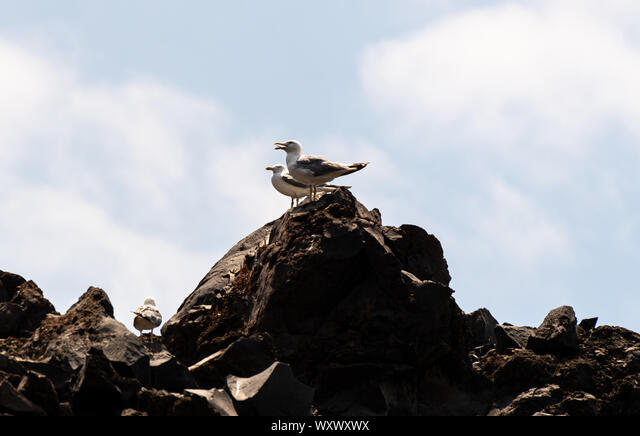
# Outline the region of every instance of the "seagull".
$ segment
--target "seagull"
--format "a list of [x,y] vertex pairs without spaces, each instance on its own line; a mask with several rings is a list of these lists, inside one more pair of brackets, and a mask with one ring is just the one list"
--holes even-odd
[[[309,193],[310,186],[297,181],[291,176],[283,165],[275,165],[264,168],[273,172],[271,179],[271,182],[275,189],[284,195],[291,197],[291,208],[293,208],[295,198],[296,206],[299,206],[299,199],[308,195]],[[332,185],[319,185],[318,189],[325,192],[330,192],[338,188],[338,186]],[[348,189],[351,186],[344,186]]]
[[146,298],[142,306],[138,307],[133,313],[137,316],[134,319],[134,327],[139,331],[142,338],[142,330],[151,330],[150,335],[150,339],[153,340],[153,329],[159,326],[162,321],[162,317],[156,306],[153,298]]
[[349,165],[336,162],[332,162],[318,156],[310,155],[301,156],[302,148],[300,143],[294,140],[290,140],[284,143],[280,142],[274,143],[275,149],[284,150],[287,154],[286,161],[289,173],[298,181],[304,184],[310,185],[309,191],[311,200],[315,200],[316,188],[317,186],[330,181],[338,177],[353,173],[366,167],[369,163],[354,163]]

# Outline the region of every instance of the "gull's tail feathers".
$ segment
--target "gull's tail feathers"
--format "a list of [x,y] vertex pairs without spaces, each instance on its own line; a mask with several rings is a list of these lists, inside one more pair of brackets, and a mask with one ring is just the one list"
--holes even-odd
[[354,163],[350,165],[349,166],[349,170],[342,175],[345,175],[350,174],[354,172],[358,171],[364,168],[371,163],[369,162],[365,163]]

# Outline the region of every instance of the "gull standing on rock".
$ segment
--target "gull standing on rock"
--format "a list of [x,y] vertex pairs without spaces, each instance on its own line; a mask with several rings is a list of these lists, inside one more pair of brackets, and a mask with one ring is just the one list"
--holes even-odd
[[142,338],[142,330],[151,330],[150,335],[151,342],[153,340],[153,329],[159,326],[162,321],[162,317],[156,306],[155,302],[153,298],[146,298],[143,305],[139,307],[133,312],[136,316],[134,319],[134,327],[140,331],[140,335]]
[[[310,186],[302,183],[294,179],[288,172],[283,165],[276,165],[267,167],[265,169],[273,172],[271,179],[271,182],[275,189],[284,195],[291,198],[291,208],[293,208],[295,198],[296,206],[299,206],[299,199],[308,195],[309,193]],[[332,185],[321,185],[317,188],[325,192],[331,192],[339,187],[338,186]],[[350,186],[345,186],[345,188],[350,188]]]
[[289,173],[292,176],[298,181],[304,184],[310,185],[309,191],[310,199],[315,201],[316,186],[329,182],[338,177],[353,173],[366,167],[369,163],[354,163],[349,165],[336,162],[329,161],[319,156],[307,155],[301,156],[302,149],[301,145],[298,141],[290,140],[284,143],[278,142],[274,143],[275,149],[284,150],[287,154],[286,161]]

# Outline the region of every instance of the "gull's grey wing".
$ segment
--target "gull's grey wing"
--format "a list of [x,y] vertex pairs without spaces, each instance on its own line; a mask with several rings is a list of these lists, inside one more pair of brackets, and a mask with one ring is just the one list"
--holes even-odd
[[308,155],[306,156],[301,156],[296,162],[297,166],[310,170],[314,176],[320,176],[341,171],[348,171],[351,167],[340,163],[330,161],[318,156]]
[[282,180],[286,183],[296,187],[302,188],[309,189],[309,185],[304,184],[298,181],[288,174],[283,174],[282,176]]
[[142,305],[133,313],[155,324],[160,324],[162,321],[162,317],[159,311],[154,306],[150,306]]

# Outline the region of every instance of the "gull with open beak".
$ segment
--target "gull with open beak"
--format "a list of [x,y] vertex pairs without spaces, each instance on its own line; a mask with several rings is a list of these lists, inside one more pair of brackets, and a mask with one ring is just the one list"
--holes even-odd
[[353,173],[362,169],[368,165],[368,163],[360,163],[346,164],[329,161],[319,156],[307,155],[301,155],[302,151],[301,145],[298,141],[292,140],[285,142],[278,142],[274,143],[276,149],[285,151],[287,153],[286,160],[288,170],[290,175],[297,181],[309,186],[309,195],[311,200],[315,200],[317,190],[317,186],[329,182],[338,177]]

